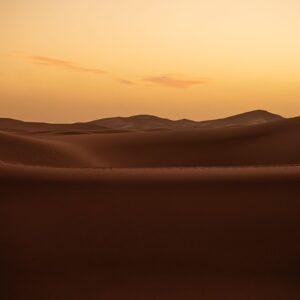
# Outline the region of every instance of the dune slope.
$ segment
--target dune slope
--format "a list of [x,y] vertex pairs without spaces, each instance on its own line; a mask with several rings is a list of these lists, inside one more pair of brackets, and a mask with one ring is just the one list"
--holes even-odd
[[77,150],[77,148],[61,141],[50,140],[46,138],[38,138],[33,136],[3,132],[0,131],[0,161],[9,163],[29,165],[50,166],[64,166],[68,167],[77,166],[91,166],[95,163],[82,152]]
[[91,170],[23,167],[1,164],[0,169],[0,205],[1,271],[5,274],[1,291],[2,299],[29,300],[102,299],[106,300],[121,299],[135,300],[146,299],[209,299],[244,299],[248,300],[283,299],[295,300],[300,298],[299,279],[300,245],[297,237],[300,229],[299,212],[300,206],[299,167],[291,167],[163,169],[147,169]]
[[300,118],[294,118],[270,123],[238,128],[198,129],[175,130],[169,131],[108,133],[69,134],[64,132],[49,134],[27,134],[0,132],[0,139],[2,146],[0,150],[0,161],[18,163],[29,165],[77,167],[150,167],[227,166],[300,164]]

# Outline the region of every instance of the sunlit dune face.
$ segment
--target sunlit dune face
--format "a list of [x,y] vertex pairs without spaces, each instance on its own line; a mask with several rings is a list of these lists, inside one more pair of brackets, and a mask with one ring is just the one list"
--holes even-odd
[[299,33],[300,29],[300,2],[293,0],[252,0],[216,0],[210,1],[184,0],[114,0],[106,1],[90,0],[82,1],[60,0],[11,0],[0,3],[0,31],[2,44],[0,60],[0,95],[1,107],[0,116],[32,120],[63,122],[86,120],[118,115],[153,114],[171,118],[213,119],[255,109],[264,109],[288,116],[300,115],[300,91],[299,87],[300,51]]

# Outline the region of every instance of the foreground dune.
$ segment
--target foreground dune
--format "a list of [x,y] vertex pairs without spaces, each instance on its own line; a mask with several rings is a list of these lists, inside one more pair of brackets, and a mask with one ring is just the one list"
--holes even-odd
[[300,167],[190,168],[136,169],[70,169],[20,166],[1,163],[0,168],[0,187],[1,199],[0,206],[1,267],[4,275],[2,299],[26,300],[105,299],[300,299],[299,278],[300,254],[299,231]]

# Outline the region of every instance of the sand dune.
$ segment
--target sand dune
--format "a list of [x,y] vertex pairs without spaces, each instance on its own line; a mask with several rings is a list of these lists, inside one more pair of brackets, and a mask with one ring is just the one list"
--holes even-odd
[[31,136],[4,132],[0,132],[0,161],[16,164],[47,166],[64,166],[68,167],[79,166],[92,166],[94,162],[92,163],[90,158],[76,148],[69,144],[61,141],[50,140],[46,138],[38,138]]
[[197,122],[192,120],[185,119],[177,120],[171,120],[164,118],[160,118],[155,116],[147,115],[140,115],[129,117],[119,117],[102,119],[93,121],[88,123],[91,124],[105,126],[110,128],[123,129],[132,129],[136,130],[147,129],[170,129],[187,128],[210,127],[212,128],[217,127],[233,127],[246,126],[250,125],[259,124],[281,120],[284,118],[279,115],[273,114],[269,112],[261,110],[257,110],[253,111],[244,113],[221,119]]
[[300,142],[299,138],[300,132],[300,118],[293,118],[265,124],[236,128],[193,129],[162,131],[107,133],[57,132],[48,133],[30,134],[0,132],[0,139],[2,146],[0,150],[0,160],[15,163],[31,165],[74,167],[133,167],[218,166],[261,165],[300,164]]
[[0,118],[0,130],[15,131],[27,131],[31,132],[40,131],[49,131],[53,130],[54,131],[63,130],[67,131],[68,130],[91,130],[89,131],[98,130],[103,130],[107,129],[106,127],[94,124],[83,123],[63,124],[56,124],[37,122],[25,122],[23,121],[6,118]]
[[85,122],[69,124],[56,124],[37,122],[27,122],[6,118],[0,118],[0,130],[13,131],[27,131],[32,132],[51,131],[64,131],[73,132],[94,131],[121,130],[132,130],[137,131],[162,129],[167,130],[205,127],[203,128],[234,127],[238,127],[272,122],[284,119],[282,116],[261,110],[256,110],[221,119],[205,121],[195,121],[186,119],[176,120],[172,120],[150,115],[139,115],[128,117],[117,117],[107,118]]
[[2,276],[1,299],[24,300],[64,300],[68,299],[89,300],[129,300],[244,299],[248,300],[283,299],[295,300],[300,298],[299,271],[300,264],[299,221],[300,201],[300,118],[280,119],[247,126],[236,126],[223,120],[227,125],[198,128],[166,128],[142,126],[140,120],[136,128],[125,126],[89,128],[35,127],[6,128],[0,132],[0,257]]
[[11,165],[1,163],[0,168],[0,192],[2,196],[0,206],[1,268],[5,275],[1,292],[5,299],[39,300],[88,299],[210,299],[262,299],[299,299],[300,293],[299,285],[300,245],[297,237],[300,229],[299,212],[300,206],[299,167],[199,168],[131,169],[97,170],[42,168]]
[[221,119],[206,121],[200,122],[199,126],[216,127],[223,127],[227,126],[231,127],[246,126],[265,123],[282,120],[284,118],[278,114],[274,114],[267,111],[261,110],[255,110],[257,111],[253,111],[240,114],[233,116],[228,117]]
[[63,140],[69,142],[78,147],[82,147],[91,156],[97,159],[98,157],[107,162],[106,166],[119,167],[144,167],[199,166],[214,166],[221,165],[225,166],[236,165],[279,164],[289,164],[300,163],[300,158],[298,154],[300,149],[300,142],[298,138],[300,133],[300,119],[296,118],[277,122],[241,128],[203,129],[196,129],[173,131],[138,132],[112,135],[89,135],[64,137]]

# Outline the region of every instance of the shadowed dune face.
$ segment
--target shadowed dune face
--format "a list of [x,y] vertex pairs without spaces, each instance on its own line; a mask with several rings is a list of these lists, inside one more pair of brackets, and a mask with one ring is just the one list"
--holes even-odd
[[192,129],[164,131],[132,132],[113,133],[69,132],[55,131],[51,134],[47,133],[31,134],[24,134],[0,133],[0,138],[2,146],[0,150],[0,160],[15,163],[30,165],[77,167],[159,167],[218,166],[300,164],[300,139],[300,118],[293,118],[259,125],[236,128]]

